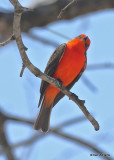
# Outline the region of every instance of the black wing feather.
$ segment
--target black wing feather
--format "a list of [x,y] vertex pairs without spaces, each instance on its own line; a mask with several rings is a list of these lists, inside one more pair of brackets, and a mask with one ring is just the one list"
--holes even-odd
[[[51,56],[47,64],[46,68],[44,72],[45,73],[50,76],[52,77],[55,71],[62,56],[64,52],[66,47],[66,43],[64,43],[60,45],[54,52]],[[44,93],[49,83],[45,82],[47,81],[42,80],[41,82],[40,93],[40,98],[38,106],[40,106],[41,103],[43,99],[44,95]]]

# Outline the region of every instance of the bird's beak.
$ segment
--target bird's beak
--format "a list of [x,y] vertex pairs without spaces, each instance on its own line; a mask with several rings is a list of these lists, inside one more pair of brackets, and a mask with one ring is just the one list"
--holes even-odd
[[88,38],[88,36],[87,36],[83,38],[85,41],[86,42]]

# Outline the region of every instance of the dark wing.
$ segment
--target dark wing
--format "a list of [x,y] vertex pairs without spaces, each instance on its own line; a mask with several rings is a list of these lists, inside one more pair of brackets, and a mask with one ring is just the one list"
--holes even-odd
[[[52,77],[55,71],[62,56],[64,52],[66,47],[66,43],[65,43],[61,45],[57,48],[56,49],[52,55],[51,56],[47,64],[46,68],[44,72],[45,73],[50,76]],[[40,106],[42,100],[44,95],[44,93],[49,83],[45,82],[47,81],[42,80],[40,90],[40,98],[38,106]]]
[[[85,71],[87,63],[87,59],[86,58],[84,65],[79,73],[76,77],[76,78],[66,87],[69,91],[73,86],[79,79],[84,71]],[[64,97],[64,94],[61,92],[59,92],[54,101],[53,106],[53,107],[57,104],[60,99]]]

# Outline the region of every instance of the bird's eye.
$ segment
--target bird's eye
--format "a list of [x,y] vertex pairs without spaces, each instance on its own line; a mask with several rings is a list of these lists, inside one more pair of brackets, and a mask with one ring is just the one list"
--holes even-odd
[[82,38],[86,41],[84,42],[86,42],[88,38],[88,36],[86,36]]

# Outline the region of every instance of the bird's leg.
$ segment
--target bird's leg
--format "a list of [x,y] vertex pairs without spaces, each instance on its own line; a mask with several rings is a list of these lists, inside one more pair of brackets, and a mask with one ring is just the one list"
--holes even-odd
[[57,78],[56,79],[60,82],[58,83],[63,84],[63,81],[61,79]]

